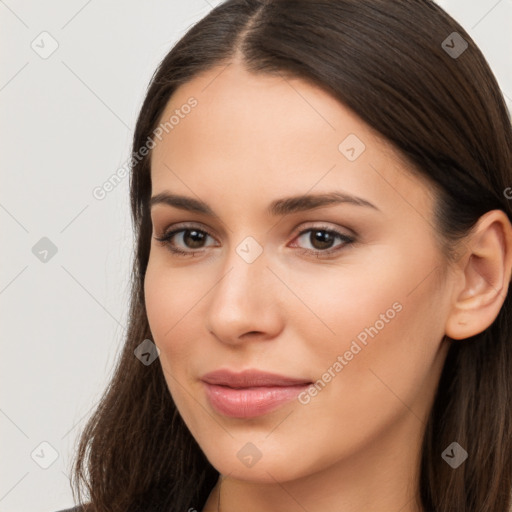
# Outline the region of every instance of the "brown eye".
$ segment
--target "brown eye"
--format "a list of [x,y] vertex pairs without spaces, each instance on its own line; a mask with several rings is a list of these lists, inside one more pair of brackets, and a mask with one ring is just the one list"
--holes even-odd
[[323,250],[331,248],[336,238],[332,233],[324,230],[310,230],[309,241],[313,246],[315,250]]
[[[344,234],[326,227],[314,227],[301,231],[296,240],[302,240],[302,245],[310,244],[311,248],[303,248],[303,253],[316,255],[320,257],[328,255],[340,251],[344,247],[355,242],[355,238]],[[341,243],[334,245],[337,239],[341,241]]]
[[190,228],[182,228],[173,230],[159,237],[155,237],[155,239],[168,248],[173,253],[181,255],[193,255],[195,250],[201,250],[206,247],[204,244],[208,237],[213,238],[208,232],[192,227]]
[[205,240],[208,235],[201,231],[194,229],[187,229],[182,231],[183,235],[182,236],[182,240],[188,248],[196,249],[201,247]]

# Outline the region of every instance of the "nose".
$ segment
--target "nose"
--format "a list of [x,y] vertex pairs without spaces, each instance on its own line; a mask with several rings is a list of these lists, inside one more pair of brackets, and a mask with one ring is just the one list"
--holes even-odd
[[284,290],[281,282],[269,268],[269,263],[264,250],[253,262],[248,262],[233,248],[226,260],[218,279],[211,292],[206,315],[207,328],[217,339],[226,344],[235,345],[245,343],[250,340],[267,340],[275,338],[283,328],[283,318],[284,312],[281,301]]

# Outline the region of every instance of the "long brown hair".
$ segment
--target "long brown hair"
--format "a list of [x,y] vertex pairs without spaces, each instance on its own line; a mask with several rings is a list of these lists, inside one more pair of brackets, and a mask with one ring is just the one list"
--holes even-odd
[[[436,226],[450,259],[455,242],[468,233],[481,215],[492,209],[501,209],[512,219],[511,204],[504,191],[512,185],[512,131],[510,117],[499,86],[482,53],[464,29],[431,0],[227,0],[190,28],[161,62],[150,83],[136,125],[133,140],[134,154],[148,142],[174,90],[200,73],[238,58],[254,73],[298,77],[318,85],[348,107],[390,142],[410,163],[412,170],[430,178],[436,189]],[[130,187],[132,216],[136,240],[134,253],[129,320],[125,344],[110,383],[81,436],[73,467],[73,494],[83,504],[81,487],[85,486],[92,512],[201,510],[219,474],[208,461],[176,410],[159,363],[146,366],[134,356],[134,349],[146,338],[152,339],[145,308],[143,286],[152,232],[148,204],[151,191],[150,154],[133,159]],[[421,455],[420,502],[426,512],[507,512],[511,505],[512,471],[512,311],[510,293],[494,323],[482,333],[461,342],[452,340],[426,429]],[[454,470],[442,458],[443,451],[456,440],[468,453],[467,461]]]

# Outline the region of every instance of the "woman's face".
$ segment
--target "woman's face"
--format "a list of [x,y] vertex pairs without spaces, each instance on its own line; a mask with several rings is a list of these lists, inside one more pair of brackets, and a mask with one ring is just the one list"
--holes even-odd
[[[147,314],[153,338],[160,351],[160,363],[171,394],[184,421],[211,463],[222,473],[245,480],[267,482],[292,480],[349,461],[369,464],[376,460],[413,462],[432,399],[446,353],[443,339],[450,298],[450,274],[436,242],[431,186],[413,176],[396,154],[357,116],[320,89],[301,80],[252,75],[235,63],[214,69],[177,89],[160,120],[172,122],[155,133],[151,167],[152,197],[166,194],[188,198],[180,201],[154,202],[151,209],[153,235],[145,283]],[[294,383],[271,381],[204,383],[204,375],[217,370],[257,370],[296,379]],[[165,245],[154,239],[177,229]],[[172,253],[172,247],[187,254]]]

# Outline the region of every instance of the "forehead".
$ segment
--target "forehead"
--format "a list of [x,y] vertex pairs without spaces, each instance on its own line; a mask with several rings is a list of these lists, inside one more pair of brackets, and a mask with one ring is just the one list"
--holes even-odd
[[370,201],[407,211],[414,202],[416,209],[427,211],[431,206],[432,190],[425,180],[420,180],[410,172],[411,167],[400,154],[375,131],[352,111],[318,86],[297,78],[252,74],[236,63],[211,69],[178,88],[169,101],[160,119],[161,139],[154,138],[156,145],[152,151],[152,195],[166,190],[197,195],[203,198],[213,195],[211,201],[228,199],[233,195],[244,196],[251,202],[260,197],[269,198],[339,189],[367,197]]

